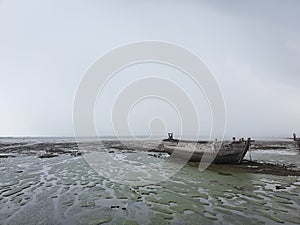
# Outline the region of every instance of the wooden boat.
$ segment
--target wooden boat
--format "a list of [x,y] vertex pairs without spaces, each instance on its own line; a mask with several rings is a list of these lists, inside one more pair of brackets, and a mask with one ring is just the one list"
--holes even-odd
[[216,164],[240,164],[250,147],[251,141],[250,137],[246,140],[242,139],[236,141],[234,137],[233,141],[216,142],[210,141],[193,141],[174,139],[173,137],[173,133],[169,133],[169,138],[162,141],[163,151],[171,155],[172,157],[186,159],[193,162],[200,162],[203,157],[212,157],[213,161],[212,162]]

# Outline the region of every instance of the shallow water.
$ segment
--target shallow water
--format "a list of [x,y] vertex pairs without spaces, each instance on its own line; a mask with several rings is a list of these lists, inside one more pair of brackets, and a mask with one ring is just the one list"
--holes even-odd
[[[14,158],[0,159],[0,224],[266,224],[300,224],[300,177],[279,176],[220,171],[215,168],[200,172],[194,164],[188,164],[174,176],[162,182],[151,185],[129,186],[112,182],[108,179],[97,174],[86,162],[83,157],[73,157],[63,154],[58,157],[47,159],[40,159],[34,155],[30,156],[19,155]],[[299,162],[299,153],[293,149],[286,154],[280,154],[255,151],[251,152],[252,158],[262,156],[271,161],[280,159],[284,162]],[[133,162],[144,154],[143,163],[147,163],[148,152],[123,152],[123,159]],[[155,160],[166,160],[163,158],[155,158]]]

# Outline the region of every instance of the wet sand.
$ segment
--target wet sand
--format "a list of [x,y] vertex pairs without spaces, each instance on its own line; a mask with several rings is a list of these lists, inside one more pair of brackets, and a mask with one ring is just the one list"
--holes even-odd
[[[48,158],[55,157],[61,154],[67,154],[76,155],[79,150],[78,143],[74,140],[66,140],[28,139],[16,139],[19,141],[14,143],[14,139],[3,141],[0,140],[0,158],[16,157],[20,154],[23,155],[36,155],[42,158]],[[284,164],[277,162],[266,162],[260,159],[254,160],[243,160],[242,165],[216,165],[214,166],[242,172],[257,173],[278,175],[287,176],[300,176],[300,168],[293,164],[288,162]],[[141,151],[152,152],[156,153],[161,151],[158,146],[160,141],[136,142],[128,141],[104,140],[100,143],[97,141],[88,141],[79,143],[81,149],[92,150],[97,150],[101,151],[104,149],[109,149],[111,153],[123,151],[124,153]],[[276,154],[281,151],[286,151],[291,150],[300,155],[300,148],[298,153],[298,151],[296,142],[285,140],[271,140],[266,141],[255,141],[251,147],[250,153],[254,151],[261,152],[268,151]],[[161,157],[157,154],[152,154],[153,157]]]
[[264,174],[268,174],[282,176],[300,176],[300,169],[299,169],[294,165],[288,165],[271,163],[256,161],[251,161],[245,160],[239,165],[227,165],[229,164],[221,165],[211,165],[209,169],[213,169],[217,168],[221,170],[222,169],[229,171],[240,172],[249,173]]
[[[193,163],[189,163],[175,175],[157,184],[130,186],[119,184],[97,174],[86,162],[82,156],[73,157],[71,153],[78,150],[76,143],[71,140],[17,140],[1,141],[1,154],[9,154],[16,157],[0,158],[0,224],[283,224],[299,224],[300,196],[300,175],[281,176],[266,173],[266,168],[273,172],[283,170],[281,166],[299,161],[299,155],[296,149],[292,147],[293,143],[287,143],[289,147],[269,150],[254,148],[251,153],[252,158],[265,156],[271,163],[274,158],[279,165],[276,169],[269,165],[264,165],[265,172],[259,174],[260,165],[247,162],[241,165],[214,165],[204,172],[200,172]],[[132,160],[136,155],[141,156],[147,161],[156,160],[164,160],[165,155],[158,152],[149,152],[158,144],[154,142],[146,143],[139,147],[140,143],[127,142],[125,146],[121,144],[111,140],[106,143],[107,150],[92,143],[81,143],[88,152],[98,147],[100,151],[108,151],[113,155],[124,155],[126,160]],[[38,155],[50,152],[58,156],[50,158],[39,158]],[[286,169],[296,170],[300,168],[296,163],[296,167],[292,166]],[[266,145],[278,146],[278,143],[268,143]],[[279,162],[276,157],[286,161]],[[272,151],[281,152],[275,155]],[[12,141],[12,145],[6,144]]]

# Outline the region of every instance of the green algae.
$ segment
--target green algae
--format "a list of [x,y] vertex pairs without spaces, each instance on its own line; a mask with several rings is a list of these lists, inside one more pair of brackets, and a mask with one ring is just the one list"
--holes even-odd
[[95,202],[86,200],[87,201],[82,201],[80,204],[81,207],[94,207],[95,206]]
[[91,225],[98,225],[106,223],[110,223],[112,221],[112,217],[108,216],[106,216],[106,217],[98,219],[95,219],[91,221],[90,220],[88,224]]
[[154,213],[150,216],[149,221],[150,219],[150,224],[153,225],[166,225],[170,224],[170,222],[164,219],[161,215],[162,214],[156,213]]
[[151,210],[161,213],[166,214],[170,214],[170,215],[174,213],[174,210],[173,212],[170,210],[164,207],[154,206],[150,207]]
[[218,220],[217,216],[216,218],[216,213],[207,211],[204,211],[204,216],[211,220]]
[[281,219],[273,215],[272,215],[269,213],[263,211],[257,210],[257,212],[258,212],[264,216],[265,217],[275,222],[279,223],[283,223],[285,222]]
[[112,199],[113,197],[110,193],[106,192],[103,194],[103,198],[108,199]]
[[126,219],[123,223],[122,221],[122,225],[139,225],[139,223],[137,221],[133,220]]
[[114,194],[117,199],[128,199],[126,195],[127,194],[123,194],[125,193],[118,190],[114,190]]

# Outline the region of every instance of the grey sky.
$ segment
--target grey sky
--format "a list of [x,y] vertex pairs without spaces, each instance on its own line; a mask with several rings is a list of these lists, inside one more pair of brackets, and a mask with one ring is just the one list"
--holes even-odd
[[[1,0],[0,7],[0,136],[19,135],[43,135],[68,136],[73,135],[72,110],[75,94],[81,79],[90,65],[111,49],[130,42],[145,40],[161,40],[177,44],[191,50],[202,58],[214,73],[224,96],[227,112],[227,126],[226,135],[261,137],[266,136],[289,136],[294,131],[300,134],[300,13],[300,1],[283,1],[279,0],[261,1],[156,1],[113,1],[37,1],[25,1]],[[113,100],[113,96],[127,79],[110,84],[104,105],[98,104],[98,109],[104,113]],[[110,124],[106,122],[107,116],[96,118],[104,135],[111,135]],[[209,116],[206,111],[201,119],[204,123],[203,134],[209,131]],[[138,116],[132,116],[133,127],[143,135],[148,128],[133,122]],[[146,67],[141,70],[130,71],[135,79],[146,72]],[[134,113],[140,113],[140,118],[148,118],[147,111],[137,108]],[[166,107],[157,103],[160,110]],[[191,94],[196,102],[196,92]],[[175,81],[180,82],[179,74]],[[150,103],[153,109],[156,104]],[[162,114],[171,112],[167,110]],[[182,84],[188,86],[188,82]]]

